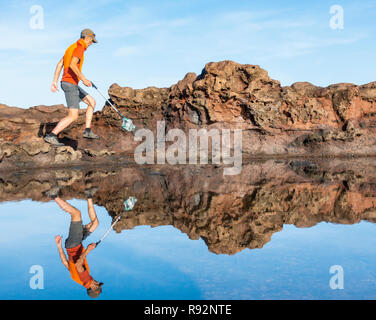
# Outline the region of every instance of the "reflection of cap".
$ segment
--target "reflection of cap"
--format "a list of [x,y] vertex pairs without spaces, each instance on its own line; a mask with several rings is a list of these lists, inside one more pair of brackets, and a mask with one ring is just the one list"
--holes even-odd
[[103,283],[99,283],[99,288],[96,290],[90,289],[92,288],[87,289],[87,294],[92,298],[97,298],[100,294],[102,291],[101,287],[103,286]]
[[90,29],[85,29],[81,31],[81,38],[84,38],[86,36],[91,36],[93,38],[93,42],[96,43],[98,42],[95,37],[96,36],[94,32]]

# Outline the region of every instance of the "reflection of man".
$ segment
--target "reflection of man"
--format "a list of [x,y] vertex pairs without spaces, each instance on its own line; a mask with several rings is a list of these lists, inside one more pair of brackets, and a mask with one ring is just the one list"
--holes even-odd
[[65,246],[68,256],[68,261],[67,259],[62,246],[62,237],[58,235],[54,238],[59,251],[61,261],[70,272],[72,279],[86,288],[88,295],[92,298],[98,297],[102,291],[101,288],[103,284],[93,279],[90,273],[86,258],[89,253],[96,247],[96,243],[92,243],[87,246],[86,251],[82,243],[97,227],[99,223],[94,209],[92,197],[88,197],[88,211],[91,222],[87,225],[83,225],[80,211],[62,199],[57,196],[57,194],[50,195],[60,207],[71,215],[71,220],[69,232],[69,235],[65,242]]

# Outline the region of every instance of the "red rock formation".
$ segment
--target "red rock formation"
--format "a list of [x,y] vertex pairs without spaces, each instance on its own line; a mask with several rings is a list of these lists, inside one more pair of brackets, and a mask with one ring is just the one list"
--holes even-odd
[[[361,86],[343,83],[331,85],[325,88],[315,86],[306,82],[298,82],[290,86],[282,87],[278,81],[269,78],[268,73],[257,65],[243,65],[230,61],[208,62],[200,75],[189,73],[180,81],[169,88],[158,88],[134,89],[113,84],[109,90],[110,97],[122,113],[133,119],[137,129],[148,128],[155,132],[157,120],[166,120],[167,129],[178,128],[186,131],[190,128],[243,129],[243,157],[327,156],[360,155],[376,155],[376,81]],[[121,122],[118,115],[107,105],[100,111],[95,112],[93,119],[93,130],[102,137],[99,141],[85,141],[82,137],[85,111],[81,110],[79,120],[59,135],[69,147],[53,148],[43,142],[42,136],[53,128],[54,124],[66,114],[63,106],[38,106],[26,110],[0,105],[0,169],[40,166],[73,165],[96,162],[119,162],[127,155],[130,162],[135,148],[139,143],[134,141],[132,134],[123,132],[120,128]]]

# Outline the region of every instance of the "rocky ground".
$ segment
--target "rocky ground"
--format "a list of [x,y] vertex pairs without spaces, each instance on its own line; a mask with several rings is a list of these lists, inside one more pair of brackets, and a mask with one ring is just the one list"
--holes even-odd
[[[182,80],[168,88],[149,87],[144,89],[134,89],[113,84],[108,92],[111,99],[121,112],[133,120],[137,129],[147,128],[155,132],[158,120],[165,120],[167,129],[178,128],[186,132],[190,129],[242,129],[242,149],[244,158],[348,156],[376,156],[376,82],[360,85],[346,83],[334,84],[324,88],[315,86],[307,82],[298,82],[290,86],[282,87],[278,81],[270,78],[265,70],[256,65],[240,64],[230,61],[208,62],[200,75],[189,73]],[[62,132],[58,138],[67,145],[62,147],[52,147],[43,141],[43,135],[51,131],[56,123],[67,114],[64,105],[48,106],[36,106],[26,109],[0,105],[0,170],[43,167],[55,167],[105,163],[116,164],[132,162],[134,150],[140,142],[136,142],[132,133],[121,131],[121,118],[107,105],[95,112],[92,124],[93,131],[100,135],[100,140],[88,141],[82,137],[85,119],[85,110],[81,110],[78,121]]]

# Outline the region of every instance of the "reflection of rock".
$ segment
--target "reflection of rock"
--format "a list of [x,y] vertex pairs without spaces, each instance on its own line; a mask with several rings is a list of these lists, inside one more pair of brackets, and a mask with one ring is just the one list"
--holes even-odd
[[66,170],[62,169],[63,170],[58,170],[54,171],[57,184],[57,185],[62,186],[69,186],[83,178],[83,172],[78,170],[74,171],[65,169]]
[[353,224],[364,220],[376,223],[376,169],[376,159],[361,159],[341,161],[336,158],[331,161],[286,160],[255,162],[243,166],[242,175],[231,177],[222,176],[222,169],[209,166],[162,166],[115,168],[107,169],[99,167],[81,170],[62,169],[47,171],[36,170],[32,172],[5,172],[0,181],[0,201],[11,201],[29,198],[39,201],[49,201],[42,193],[57,185],[61,187],[61,197],[66,199],[77,198],[86,199],[84,192],[87,187],[100,187],[94,196],[94,201],[97,205],[105,207],[109,214],[114,217],[124,211],[123,201],[130,196],[135,196],[138,200],[134,210],[125,213],[115,228],[116,233],[142,225],[158,226],[171,225],[188,235],[190,239],[203,239],[211,252],[233,254],[247,248],[261,248],[270,241],[273,234],[281,230],[285,224],[292,224],[298,227],[310,227],[322,222]]
[[101,157],[110,155],[116,153],[113,151],[109,151],[106,149],[105,149],[98,151],[87,149],[85,149],[84,152],[93,157]]
[[[297,155],[301,156],[376,155],[376,81],[361,86],[345,83],[334,84],[327,87],[318,87],[306,82],[297,82],[290,86],[282,87],[278,81],[270,78],[267,71],[256,65],[240,64],[227,60],[207,63],[200,74],[189,73],[180,81],[168,88],[149,87],[144,89],[134,89],[113,84],[108,91],[110,97],[122,113],[133,120],[137,129],[144,128],[152,130],[155,135],[157,120],[165,120],[168,129],[179,128],[186,132],[190,129],[242,129],[243,136],[242,145],[243,156],[253,158]],[[66,115],[66,109],[63,105],[33,107],[26,110],[0,104],[0,169],[24,166],[47,166],[54,163],[55,149],[44,145],[43,136],[46,132],[50,132],[58,121]],[[81,157],[75,156],[60,157],[59,163],[71,165],[98,162],[119,163],[126,156],[132,155],[138,143],[132,139],[134,135],[121,131],[121,118],[107,103],[102,110],[94,112],[92,125],[93,129],[101,138],[95,141],[88,141],[82,137],[85,121],[85,110],[80,110],[78,121],[67,128],[59,135],[64,143],[83,155]]]

